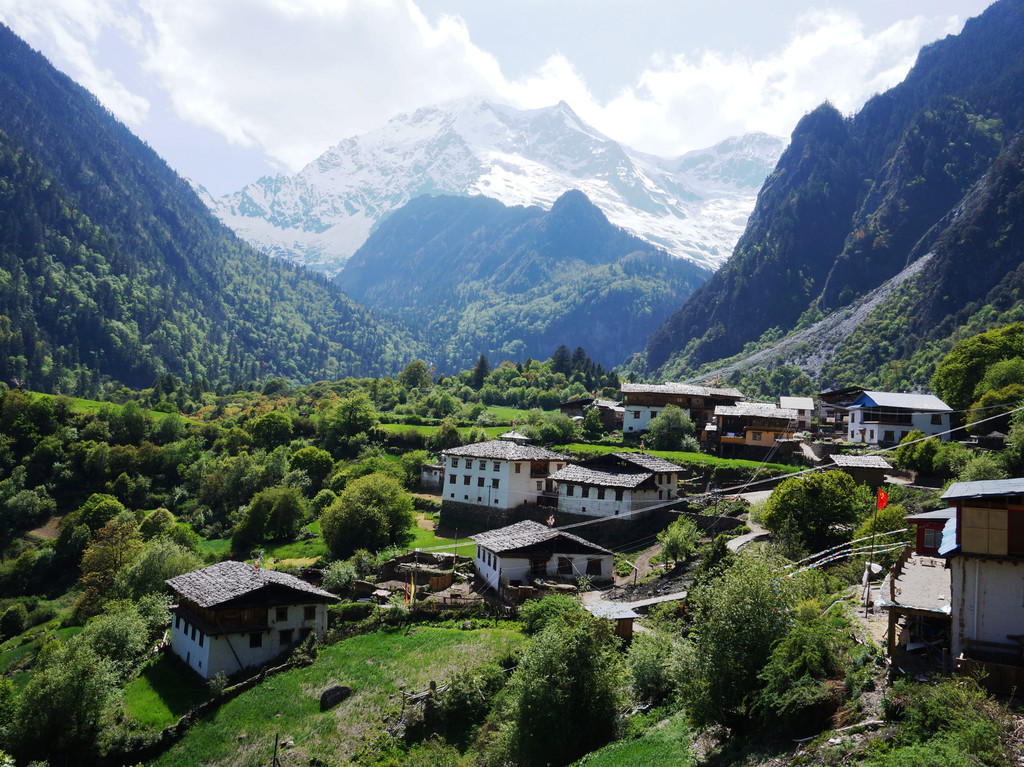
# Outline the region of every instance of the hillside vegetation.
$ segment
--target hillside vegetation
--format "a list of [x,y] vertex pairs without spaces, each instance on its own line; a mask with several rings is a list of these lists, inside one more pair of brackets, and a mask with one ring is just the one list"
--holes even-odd
[[304,381],[398,371],[417,354],[410,338],[350,301],[322,277],[267,258],[235,238],[202,204],[190,186],[81,88],[54,69],[7,28],[0,25],[0,248],[0,379],[54,392],[96,394],[107,380],[141,389],[165,373],[209,385],[282,375]]
[[844,117],[826,103],[799,122],[789,146],[763,188],[747,228],[730,261],[652,336],[637,370],[666,378],[692,375],[717,360],[769,346],[792,331],[810,327],[827,314],[843,310],[927,254],[930,260],[842,339],[827,346],[834,359],[814,369],[815,341],[812,332],[807,348],[781,350],[769,363],[806,365],[821,388],[860,383],[885,389],[923,387],[954,336],[975,333],[1017,318],[1023,296],[1019,287],[1022,151],[1018,135],[1024,127],[1021,95],[1024,67],[1018,52],[1024,44],[1024,5],[1018,0],[1001,0],[966,24],[962,33],[926,47],[903,83],[869,101],[857,115]]
[[560,196],[549,212],[536,207],[507,207],[487,197],[418,197],[391,214],[349,260],[336,280],[348,295],[374,309],[402,320],[414,330],[441,371],[471,365],[479,353],[505,360],[541,357],[567,339],[592,351],[595,360],[609,368],[638,350],[638,342],[656,329],[673,308],[711,274],[691,261],[677,258],[610,224],[602,212],[577,190]]

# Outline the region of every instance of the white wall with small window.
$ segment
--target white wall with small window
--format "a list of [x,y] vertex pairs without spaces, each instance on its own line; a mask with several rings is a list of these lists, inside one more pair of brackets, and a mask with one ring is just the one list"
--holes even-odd
[[[531,460],[510,461],[502,459],[485,459],[463,456],[447,456],[445,471],[445,482],[442,492],[442,498],[447,501],[470,504],[505,510],[515,508],[524,503],[536,502],[544,490],[545,478],[531,477]],[[547,465],[549,474],[565,466],[565,461],[550,461]]]
[[241,669],[261,665],[303,640],[311,631],[323,635],[327,628],[327,606],[322,603],[269,607],[268,612],[268,625],[252,631],[206,634],[195,619],[191,622],[188,609],[176,609],[171,628],[171,644],[173,652],[204,678],[210,678],[220,672],[230,676]]

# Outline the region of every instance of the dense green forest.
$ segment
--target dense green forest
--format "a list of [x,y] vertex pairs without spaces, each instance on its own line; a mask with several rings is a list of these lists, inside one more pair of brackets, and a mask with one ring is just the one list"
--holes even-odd
[[108,382],[142,388],[164,372],[211,387],[278,375],[304,381],[395,372],[420,354],[410,337],[349,300],[323,278],[261,255],[239,241],[209,213],[187,183],[98,104],[94,98],[48,64],[5,27],[0,27],[4,66],[0,71],[0,364],[1,378],[46,391],[95,395]]
[[427,347],[441,370],[471,365],[479,352],[504,360],[543,355],[567,338],[591,351],[598,362],[612,367],[638,350],[638,339],[646,338],[680,302],[707,278],[709,272],[687,260],[676,258],[610,224],[602,212],[577,190],[561,196],[547,213],[539,208],[507,207],[487,197],[419,197],[385,220],[346,264],[337,281],[348,295],[376,310],[403,320]]

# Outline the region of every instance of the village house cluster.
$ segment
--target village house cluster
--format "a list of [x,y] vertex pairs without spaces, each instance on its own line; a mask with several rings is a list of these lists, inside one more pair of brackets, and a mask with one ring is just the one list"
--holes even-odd
[[[680,407],[690,416],[702,449],[722,456],[789,460],[800,450],[803,460],[822,461],[852,475],[857,482],[878,488],[892,467],[881,456],[809,451],[810,434],[868,446],[897,444],[912,428],[948,440],[950,408],[931,395],[884,393],[851,388],[821,393],[817,413],[811,397],[781,397],[774,403],[749,402],[738,389],[669,383],[622,385],[622,402],[586,397],[563,404],[561,412],[581,420],[594,409],[605,427],[637,440],[639,452],[618,451],[579,460],[536,445],[514,430],[496,439],[444,450],[439,463],[423,467],[423,480],[440,490],[442,518],[453,527],[465,522],[484,531],[471,536],[476,545],[475,570],[482,584],[517,602],[543,589],[565,587],[584,581],[598,585],[612,581],[613,553],[603,545],[646,526],[656,532],[685,510],[687,471],[675,463],[644,452],[643,434],[668,406]],[[204,678],[233,673],[268,662],[314,633],[322,636],[327,627],[327,606],[338,598],[300,578],[237,562],[224,562],[167,580],[177,599],[171,633],[172,651]],[[992,655],[1011,639],[1024,644],[1024,627],[997,622],[1000,595],[1021,584],[1004,565],[1024,560],[1024,508],[1014,506],[1024,497],[1024,479],[1019,485],[963,490],[955,485],[947,494],[957,510],[910,520],[921,526],[920,557],[950,553],[945,541],[955,534],[958,547],[950,560],[955,582],[966,585],[950,594],[948,572],[942,605],[913,605],[897,600],[887,602],[894,626],[920,632],[937,618],[950,652],[967,664]],[[979,604],[961,596],[980,583],[997,584]],[[563,528],[601,521],[580,536]],[[901,578],[914,571],[916,560],[903,561]],[[949,624],[958,609],[964,617]],[[949,520],[960,524],[950,533]]]
[[[681,466],[644,452],[643,434],[668,406],[679,407],[690,416],[702,449],[722,456],[785,461],[796,458],[847,472],[858,482],[877,489],[893,467],[879,455],[851,455],[840,452],[842,444],[894,446],[913,429],[948,440],[950,408],[931,395],[876,392],[857,387],[820,394],[818,410],[812,397],[783,396],[773,403],[750,402],[735,388],[668,383],[660,384],[622,384],[622,402],[582,397],[563,404],[561,411],[581,421],[589,410],[596,410],[605,426],[637,438],[640,452],[616,452],[580,460],[533,445],[519,432],[508,432],[497,439],[445,450],[438,464],[424,467],[424,479],[436,478],[442,497],[442,517],[449,525],[468,524],[488,529],[472,538],[477,544],[476,569],[483,580],[507,596],[521,593],[537,580],[609,579],[612,553],[579,537],[552,531],[550,527],[605,522],[586,531],[584,538],[611,542],[645,524],[662,527],[686,506],[680,483],[689,479]],[[811,435],[835,437],[834,449],[811,444]]]

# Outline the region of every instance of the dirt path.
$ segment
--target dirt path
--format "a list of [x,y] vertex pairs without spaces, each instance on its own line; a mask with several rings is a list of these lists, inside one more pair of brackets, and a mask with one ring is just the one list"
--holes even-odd
[[635,572],[623,577],[616,575],[614,579],[614,583],[616,587],[622,587],[631,584],[652,571],[652,560],[656,558],[660,553],[663,547],[659,544],[655,545],[638,553],[634,556],[625,557],[633,562],[634,566],[637,568]]

